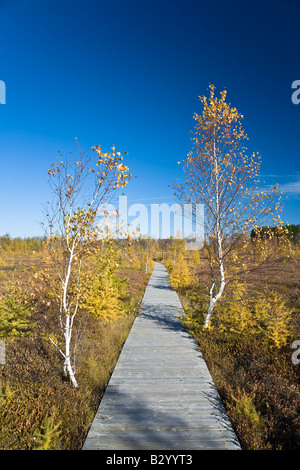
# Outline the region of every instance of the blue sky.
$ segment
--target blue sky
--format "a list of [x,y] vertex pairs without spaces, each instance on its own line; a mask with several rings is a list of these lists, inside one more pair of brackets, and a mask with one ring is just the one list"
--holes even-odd
[[194,126],[193,115],[202,111],[198,96],[206,94],[210,82],[217,86],[217,92],[227,88],[229,102],[245,116],[244,125],[250,139],[249,150],[258,151],[262,157],[262,173],[267,184],[278,182],[289,197],[281,218],[287,223],[299,223],[300,167],[300,106],[292,103],[292,81],[299,79],[300,48],[299,29],[300,2],[296,0],[249,1],[155,0],[80,1],[76,0],[0,0],[0,32],[1,46],[0,79],[6,83],[6,104],[0,104],[0,154],[1,162],[0,185],[0,234],[9,233],[13,236],[42,235],[43,206],[51,196],[47,182],[47,170],[59,151],[76,151],[74,137],[78,138],[82,149],[98,144],[109,150],[114,144],[120,152],[129,151],[127,162],[136,179],[131,182],[126,191],[128,202],[172,202],[173,191],[170,187],[182,173],[176,162],[184,159],[190,147],[190,131]]

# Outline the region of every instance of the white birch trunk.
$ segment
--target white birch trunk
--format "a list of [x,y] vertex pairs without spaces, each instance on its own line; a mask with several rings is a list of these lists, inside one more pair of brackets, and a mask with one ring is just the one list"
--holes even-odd
[[214,279],[210,291],[210,297],[209,306],[205,318],[204,327],[208,328],[210,323],[212,314],[215,306],[217,302],[222,295],[226,284],[225,276],[225,272],[223,258],[223,252],[222,245],[223,241],[221,229],[220,218],[220,212],[219,189],[219,184],[218,165],[216,152],[215,141],[214,144],[214,155],[216,178],[216,231],[217,247],[219,270],[220,278],[220,282],[219,289],[216,295],[214,295],[214,290],[216,281]]
[[213,283],[210,290],[210,297],[209,306],[206,314],[205,317],[204,327],[207,329],[209,326],[214,308],[217,302],[222,295],[226,284],[224,269],[223,261],[221,257],[219,260],[220,280],[220,284],[218,292],[216,295],[213,294],[215,285],[215,280]]
[[77,310],[77,304],[75,310],[75,311],[72,317],[70,315],[70,308],[67,303],[67,295],[69,282],[70,278],[71,270],[74,254],[74,243],[70,251],[70,256],[67,271],[63,285],[63,304],[62,306],[65,313],[65,324],[63,328],[62,327],[65,340],[65,346],[64,359],[65,357],[64,366],[64,371],[65,375],[69,376],[71,382],[74,387],[78,387],[78,384],[76,380],[74,371],[71,362],[70,347],[71,343],[73,320]]
[[66,319],[66,324],[64,333],[65,339],[65,355],[64,370],[65,372],[69,377],[73,386],[78,388],[78,384],[76,380],[74,371],[71,362],[70,348],[72,331],[70,323],[70,318],[68,315]]

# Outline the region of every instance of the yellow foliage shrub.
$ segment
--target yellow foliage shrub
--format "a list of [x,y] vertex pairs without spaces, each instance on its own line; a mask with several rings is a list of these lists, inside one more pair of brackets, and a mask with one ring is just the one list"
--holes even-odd
[[126,290],[124,284],[124,282],[111,273],[105,272],[105,273],[97,275],[90,279],[90,283],[85,289],[85,298],[83,301],[83,307],[92,314],[99,318],[114,320],[121,314],[125,313],[124,303],[122,302],[122,298],[126,297]]
[[126,250],[126,258],[129,263],[133,268],[138,270],[142,268],[142,265],[140,257],[137,255],[135,249],[133,245],[129,245]]
[[44,419],[43,423],[41,425],[41,431],[36,431],[34,436],[36,440],[36,444],[34,450],[55,450],[57,445],[59,445],[60,436],[62,432],[60,428],[62,421],[55,422],[56,420],[56,411],[57,410],[53,409],[51,416]]
[[180,254],[177,259],[170,274],[169,278],[171,286],[176,290],[184,290],[191,286],[192,282],[192,274],[191,269],[188,264],[184,258],[183,254]]
[[192,260],[194,264],[198,264],[201,262],[201,258],[200,255],[199,250],[195,250],[193,251]]
[[233,299],[227,303],[224,308],[220,309],[218,313],[218,318],[220,322],[220,329],[233,332],[238,334],[246,332],[251,334],[256,328],[256,323],[251,310],[249,303],[243,299],[246,290],[245,285],[235,282],[233,286]]
[[238,390],[239,394],[239,398],[235,398],[236,402],[236,411],[243,419],[247,421],[248,425],[252,427],[261,427],[262,423],[261,417],[257,411],[253,402],[254,396],[248,395],[243,391]]
[[257,322],[263,333],[264,339],[270,346],[280,348],[286,344],[291,333],[291,320],[292,310],[287,308],[283,299],[277,293],[269,293],[267,298],[259,299],[254,306],[254,312]]
[[292,311],[286,307],[284,300],[278,294],[271,292],[267,292],[265,297],[260,297],[254,300],[247,300],[246,285],[236,282],[232,286],[232,292],[233,299],[218,309],[217,316],[218,327],[223,331],[230,331],[237,334],[241,334],[259,336],[271,347],[280,348],[286,344],[291,333],[291,319]]

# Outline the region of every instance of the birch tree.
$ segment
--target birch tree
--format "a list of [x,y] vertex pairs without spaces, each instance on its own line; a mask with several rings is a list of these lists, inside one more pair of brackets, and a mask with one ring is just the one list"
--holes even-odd
[[127,167],[122,162],[123,158],[120,152],[116,152],[115,146],[108,152],[104,153],[99,145],[95,145],[88,153],[83,153],[78,146],[78,157],[70,154],[65,158],[59,153],[59,161],[52,164],[48,171],[49,177],[49,182],[54,194],[54,202],[47,208],[47,224],[48,246],[54,258],[56,273],[59,279],[60,290],[59,324],[64,339],[63,345],[58,341],[51,338],[52,343],[56,346],[64,359],[63,369],[74,387],[78,386],[75,374],[75,353],[76,345],[73,336],[74,323],[80,307],[80,292],[83,260],[97,245],[98,239],[104,237],[96,227],[100,216],[99,211],[101,205],[111,202],[113,196],[118,189],[126,186],[131,177]]
[[211,282],[209,293],[209,302],[205,318],[205,328],[209,326],[214,308],[223,295],[226,285],[242,271],[246,268],[247,244],[251,230],[265,224],[266,220],[280,226],[281,197],[278,190],[278,185],[263,190],[259,176],[261,161],[259,154],[255,152],[248,155],[247,149],[245,145],[248,138],[242,126],[243,116],[236,109],[226,102],[226,90],[222,91],[219,98],[215,96],[215,86],[211,84],[209,96],[203,96],[199,98],[204,107],[201,115],[195,114],[193,118],[196,122],[192,135],[192,148],[183,164],[184,179],[182,183],[175,184],[175,193],[182,202],[204,204],[204,216],[205,248],[207,252],[210,266]]

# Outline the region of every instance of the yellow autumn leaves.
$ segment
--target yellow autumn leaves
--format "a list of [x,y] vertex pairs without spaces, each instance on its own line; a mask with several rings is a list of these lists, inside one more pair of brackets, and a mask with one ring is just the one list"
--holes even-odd
[[287,307],[286,302],[276,293],[271,291],[267,292],[263,296],[259,296],[255,299],[249,300],[246,285],[235,281],[232,285],[230,290],[233,297],[231,301],[225,303],[217,309],[215,321],[218,325],[220,332],[225,331],[249,337],[256,337],[260,339],[271,348],[280,348],[285,346],[291,335],[291,327],[293,311]]
[[[97,170],[97,174],[99,179],[99,184],[106,179],[113,170],[112,174],[115,178],[115,182],[111,185],[113,190],[119,187],[125,187],[133,175],[129,173],[129,168],[122,163],[123,158],[121,153],[116,151],[114,145],[111,149],[111,152],[102,152],[100,145],[96,145],[91,148],[98,156],[98,160],[96,164],[96,167],[100,166],[102,168]],[[126,154],[128,152],[123,152]]]

